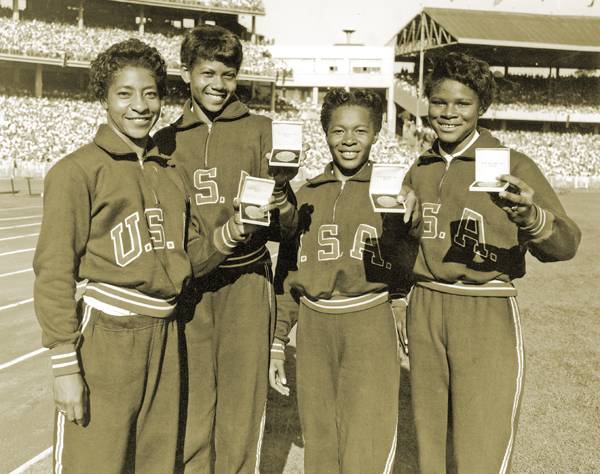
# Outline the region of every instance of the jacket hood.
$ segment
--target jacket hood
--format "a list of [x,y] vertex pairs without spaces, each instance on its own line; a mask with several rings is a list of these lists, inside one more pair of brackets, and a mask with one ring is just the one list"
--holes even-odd
[[[239,101],[239,99],[234,93],[229,102],[225,107],[219,116],[215,118],[215,121],[237,119],[244,115],[249,113],[248,107]],[[187,99],[183,108],[183,113],[176,122],[170,125],[177,129],[189,129],[201,125],[205,123],[194,113],[191,107],[192,103],[191,99]]]
[[[464,150],[460,157],[461,158],[467,160],[475,160],[475,150],[478,148],[500,148],[498,147],[506,148],[501,142],[500,140],[495,137],[486,129],[477,127],[477,129],[479,136],[475,142],[471,146]],[[425,152],[420,156],[419,161],[426,162],[436,160],[441,158],[441,155],[439,151],[439,139],[436,139],[431,148]]]
[[[318,185],[329,182],[339,182],[334,173],[333,166],[333,162],[329,162],[326,166],[323,173],[311,179],[307,179],[307,183],[311,185]],[[369,181],[371,178],[372,170],[372,166],[373,162],[369,160],[366,165],[356,174],[347,179],[353,181]]]
[[[109,154],[116,160],[125,160],[138,161],[137,155],[125,141],[119,136],[106,124],[101,124],[93,140],[95,144]],[[149,136],[144,155],[143,161],[148,161],[153,160],[164,166],[169,164],[170,157],[161,154],[152,137]]]

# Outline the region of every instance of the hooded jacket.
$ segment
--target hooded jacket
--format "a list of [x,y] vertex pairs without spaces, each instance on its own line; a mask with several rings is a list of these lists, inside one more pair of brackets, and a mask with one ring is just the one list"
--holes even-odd
[[[245,175],[268,179],[268,160],[264,157],[272,148],[271,118],[265,116],[252,114],[246,106],[234,95],[232,100],[212,123],[205,123],[198,118],[191,108],[191,99],[185,103],[182,116],[174,123],[156,133],[154,139],[163,155],[171,157],[184,177],[191,195],[191,200],[209,226],[217,227],[225,223],[234,214],[233,199],[238,195],[240,179]],[[270,255],[265,245],[268,240],[278,241],[287,236],[294,226],[295,210],[289,205],[290,212],[272,216],[272,224],[253,233],[246,242],[239,244],[231,256],[219,266],[223,268],[239,267],[267,260]],[[287,185],[284,193],[292,195],[291,188]],[[282,209],[286,198],[277,203]]]
[[79,372],[75,348],[81,335],[77,318],[76,283],[87,280],[85,295],[130,312],[160,318],[168,317],[172,313],[185,281],[192,276],[191,257],[195,274],[200,275],[212,269],[226,257],[214,243],[213,233],[209,233],[206,226],[188,228],[188,203],[180,175],[168,161],[160,156],[150,137],[144,158],[140,160],[128,145],[106,125],[101,125],[93,141],[57,162],[47,174],[44,186],[44,216],[33,263],[35,273],[34,300],[36,315],[43,329],[42,343],[50,349],[55,375]]
[[439,153],[439,140],[411,166],[404,182],[414,189],[421,202],[423,217],[423,233],[414,271],[418,284],[440,291],[461,294],[485,296],[515,296],[516,291],[510,282],[525,275],[525,255],[528,251],[541,262],[568,260],[576,254],[581,235],[579,228],[567,215],[554,191],[535,163],[524,154],[510,149],[510,173],[530,186],[535,192],[533,199],[537,214],[537,221],[528,228],[518,226],[510,221],[506,213],[492,202],[487,192],[469,192],[469,187],[475,180],[475,149],[480,148],[507,148],[487,130],[478,127],[479,138],[459,156],[454,157],[449,163]]
[[324,173],[310,180],[297,192],[299,221],[296,240],[281,244],[278,259],[275,279],[278,308],[276,338],[284,342],[288,341],[287,336],[297,319],[299,301],[317,311],[328,313],[360,311],[390,300],[405,298],[412,286],[411,272],[417,252],[419,228],[403,222],[404,214],[378,213],[373,210],[369,192],[373,164],[369,162],[356,175],[343,182],[334,177],[332,162],[326,166]]

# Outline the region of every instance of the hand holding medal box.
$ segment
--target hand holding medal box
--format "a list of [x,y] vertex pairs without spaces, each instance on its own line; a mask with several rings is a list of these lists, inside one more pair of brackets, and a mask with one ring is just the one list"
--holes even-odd
[[401,189],[405,173],[405,169],[402,165],[384,164],[374,164],[372,172],[369,192],[374,211],[376,212],[397,213],[403,213],[407,211],[404,203],[398,203],[396,198]]
[[272,121],[272,136],[273,148],[269,160],[270,166],[299,167],[299,162],[302,149],[302,122]]
[[469,187],[469,191],[500,192],[506,190],[510,183],[498,181],[497,177],[503,174],[510,174],[510,149],[506,148],[476,148],[475,181]]
[[242,177],[240,200],[240,222],[264,226],[270,225],[270,212],[261,210],[261,207],[269,203],[275,185],[275,181],[271,180],[246,176]]

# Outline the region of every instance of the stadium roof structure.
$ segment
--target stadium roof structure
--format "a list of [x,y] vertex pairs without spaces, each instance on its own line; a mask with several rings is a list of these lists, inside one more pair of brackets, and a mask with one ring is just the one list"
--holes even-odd
[[265,10],[252,10],[237,8],[215,7],[199,3],[178,1],[174,0],[109,0],[115,2],[148,6],[164,8],[168,8],[182,10],[199,11],[226,14],[239,14],[255,16],[265,16]]
[[400,30],[388,44],[395,46],[396,61],[417,61],[422,47],[426,55],[435,55],[443,51],[462,51],[485,60],[492,66],[515,67],[536,67],[586,69],[600,69],[600,17],[568,16],[532,14],[507,12],[425,8]]

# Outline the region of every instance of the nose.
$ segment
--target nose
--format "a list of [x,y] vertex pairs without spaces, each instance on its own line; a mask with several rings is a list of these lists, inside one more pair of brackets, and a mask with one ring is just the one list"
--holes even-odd
[[136,111],[139,113],[146,112],[144,111],[148,110],[148,105],[146,100],[143,95],[144,94],[134,94],[132,98],[131,107],[131,109]]
[[219,90],[223,89],[223,80],[221,76],[217,74],[215,74],[212,79],[211,84],[212,89],[217,90]]
[[445,117],[451,117],[456,115],[454,105],[449,103],[450,104],[446,104],[443,109],[441,115]]
[[345,145],[352,145],[356,143],[356,137],[355,137],[353,132],[349,130],[344,133],[344,134],[342,138],[342,143]]

